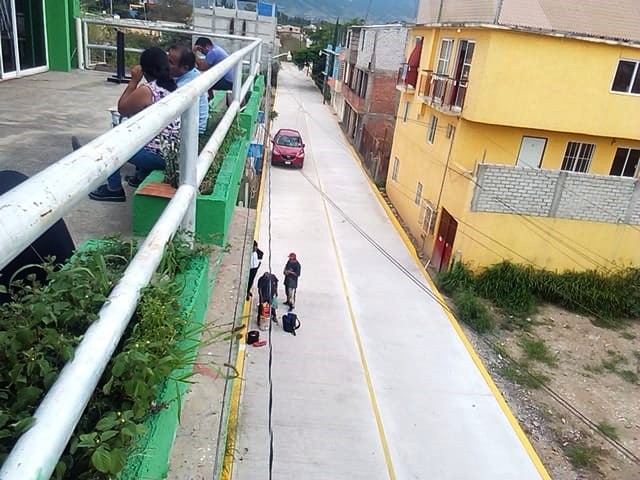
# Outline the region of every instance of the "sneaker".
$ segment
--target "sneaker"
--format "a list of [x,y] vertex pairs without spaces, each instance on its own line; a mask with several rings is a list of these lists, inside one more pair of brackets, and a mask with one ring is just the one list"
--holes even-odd
[[82,146],[77,137],[73,136],[71,138],[71,142],[73,151],[75,151],[81,148],[81,146]]
[[118,202],[126,202],[126,197],[124,189],[120,188],[119,190],[114,191],[110,190],[106,184],[100,186],[94,191],[89,193],[89,198],[97,201]]
[[143,180],[139,179],[137,176],[133,175],[127,175],[126,177],[125,175],[125,180],[129,186],[133,187],[134,188],[138,188],[140,184],[141,184]]

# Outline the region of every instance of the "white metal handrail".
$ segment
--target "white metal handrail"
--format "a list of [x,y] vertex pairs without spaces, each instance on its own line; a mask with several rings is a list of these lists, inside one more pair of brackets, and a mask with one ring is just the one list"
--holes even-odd
[[[147,285],[160,262],[165,247],[180,225],[192,231],[194,226],[196,192],[240,107],[240,102],[249,90],[260,67],[261,40],[244,37],[250,44],[234,53],[196,79],[14,188],[0,197],[0,269],[67,213],[90,191],[102,182],[171,121],[181,114],[181,184],[99,313],[99,319],[89,327],[72,360],[66,365],[34,414],[36,422],[18,441],[0,471],[0,480],[38,480],[50,477],[135,309],[142,289]],[[231,68],[234,74],[233,101],[202,153],[197,156],[198,121],[197,116],[199,98]],[[242,85],[242,63],[246,55],[250,55],[250,70],[248,79]]]

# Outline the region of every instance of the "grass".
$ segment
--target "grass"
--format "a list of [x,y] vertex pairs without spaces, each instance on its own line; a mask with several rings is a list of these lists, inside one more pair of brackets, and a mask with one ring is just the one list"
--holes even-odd
[[[623,365],[627,365],[629,362],[624,356],[612,350],[607,350],[607,358],[603,359],[599,365],[586,365],[582,368],[588,372],[595,374],[601,374],[607,372],[612,373],[617,375],[627,382],[636,385],[640,385],[640,377],[635,371],[619,368]],[[640,359],[640,355],[638,352],[634,352],[635,359]]]
[[611,373],[617,373],[619,365],[623,365],[628,363],[628,361],[625,357],[614,351],[608,349],[607,354],[609,358],[602,360],[602,367],[607,371]]
[[521,338],[520,345],[524,352],[526,358],[543,363],[551,367],[557,367],[557,360],[554,354],[552,354],[542,339],[534,339],[525,336]]
[[469,290],[463,290],[455,293],[453,297],[457,312],[459,318],[477,332],[482,333],[490,331],[494,328],[494,323],[490,314],[486,308],[476,296]]
[[640,377],[634,372],[630,370],[623,370],[615,372],[620,376],[620,377],[629,383],[636,385],[640,384]]
[[[458,261],[448,272],[440,273],[437,277],[438,286],[449,295],[460,289],[471,289],[474,293],[491,301],[508,314],[517,317],[525,317],[532,314],[540,302],[548,302],[569,310],[591,316],[595,324],[608,328],[624,328],[626,319],[640,319],[640,268],[630,268],[612,272],[586,271],[582,272],[566,271],[561,273],[505,262],[493,265],[476,274]],[[626,334],[625,338],[632,339],[630,334]]]
[[619,440],[619,437],[614,426],[609,424],[608,423],[603,421],[597,424],[597,427],[599,431],[609,438],[615,440]]
[[572,465],[576,468],[580,468],[597,469],[599,461],[602,455],[602,451],[598,448],[578,443],[573,443],[564,448],[564,453]]
[[515,362],[507,365],[500,369],[499,374],[504,377],[526,388],[536,389],[547,384],[549,381],[549,377],[541,373],[535,372],[530,369],[527,362]]
[[624,339],[628,340],[632,340],[636,339],[636,335],[632,334],[633,333],[625,332],[624,331],[620,333],[620,336]]

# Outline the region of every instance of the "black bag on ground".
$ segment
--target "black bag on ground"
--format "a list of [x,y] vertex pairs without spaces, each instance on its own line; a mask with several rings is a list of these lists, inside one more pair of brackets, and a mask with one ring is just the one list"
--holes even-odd
[[296,331],[300,326],[300,321],[295,313],[291,312],[286,313],[288,314],[283,315],[282,320],[282,325],[285,332],[293,334],[295,337]]

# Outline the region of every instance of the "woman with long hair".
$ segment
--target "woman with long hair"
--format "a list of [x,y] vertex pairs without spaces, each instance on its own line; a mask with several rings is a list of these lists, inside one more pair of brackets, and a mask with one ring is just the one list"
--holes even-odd
[[[158,47],[151,47],[142,52],[140,59],[140,64],[135,66],[131,72],[131,79],[118,101],[118,111],[122,117],[130,117],[138,113],[176,90],[177,86],[170,74],[170,67],[166,52]],[[137,187],[152,170],[165,168],[165,162],[162,151],[168,148],[178,149],[179,141],[180,119],[178,118],[169,124],[155,137],[128,161],[137,167],[135,175],[126,177],[128,184],[133,187]],[[90,198],[98,201],[121,202],[127,201],[122,184],[120,170],[116,170],[108,179],[106,184],[102,185],[89,194]],[[143,77],[147,82],[141,84]]]

